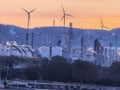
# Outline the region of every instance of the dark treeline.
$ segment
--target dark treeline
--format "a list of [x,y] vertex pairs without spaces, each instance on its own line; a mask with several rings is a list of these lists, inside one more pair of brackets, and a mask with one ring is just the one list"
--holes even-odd
[[[73,62],[72,63],[68,61],[64,58],[59,56],[54,56],[56,57],[52,57],[51,60],[46,59],[48,58],[36,59],[32,59],[32,61],[27,67],[21,68],[15,68],[14,65],[16,63],[16,59],[18,61],[22,60],[18,58],[9,57],[9,62],[7,59],[6,62],[9,67],[8,70],[8,79],[9,79],[13,80],[17,78],[17,79],[28,80],[39,80],[50,81],[67,82],[76,82],[80,83],[97,84],[105,85],[116,86],[120,86],[120,62],[115,62],[110,66],[112,67],[105,67],[97,66],[94,64],[87,61],[77,60],[76,60]],[[2,77],[6,76],[5,71],[6,73],[6,69],[2,69]],[[23,63],[25,63],[23,58],[22,58]],[[31,61],[30,60],[26,61],[27,62]],[[1,57],[0,59],[1,61]]]

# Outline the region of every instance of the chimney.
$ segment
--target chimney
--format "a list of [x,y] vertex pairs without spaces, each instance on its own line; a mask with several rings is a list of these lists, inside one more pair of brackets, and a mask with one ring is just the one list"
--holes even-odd
[[72,28],[72,22],[70,22],[69,25],[70,28]]

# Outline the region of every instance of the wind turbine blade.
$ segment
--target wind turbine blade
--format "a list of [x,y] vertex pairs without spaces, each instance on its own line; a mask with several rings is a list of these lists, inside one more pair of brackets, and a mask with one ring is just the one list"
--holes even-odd
[[31,13],[36,10],[36,8],[32,10],[29,12]]
[[22,8],[25,12],[29,13],[26,9]]
[[67,16],[73,17],[73,16],[69,14],[64,14]]
[[64,15],[60,20],[60,22],[64,19]]
[[103,26],[103,21],[101,17],[100,16],[101,26]]
[[63,13],[65,13],[65,11],[63,5],[61,5],[63,10]]
[[103,26],[103,28],[110,29],[109,27]]

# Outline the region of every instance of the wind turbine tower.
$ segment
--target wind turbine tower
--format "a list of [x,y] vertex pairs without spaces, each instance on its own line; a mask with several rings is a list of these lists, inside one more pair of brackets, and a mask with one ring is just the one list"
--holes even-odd
[[66,13],[65,9],[64,8],[62,4],[63,15],[60,21],[60,23],[63,19],[63,24],[65,27],[66,23],[66,16],[68,16],[72,17],[72,15]]
[[35,11],[36,8],[31,10],[32,11],[27,11],[26,9],[22,8],[28,15],[27,27],[29,31],[29,28],[31,20],[31,14],[34,10]]
[[101,26],[101,30],[104,30],[104,28],[109,29],[108,27],[104,26],[104,24],[102,18],[100,16]]

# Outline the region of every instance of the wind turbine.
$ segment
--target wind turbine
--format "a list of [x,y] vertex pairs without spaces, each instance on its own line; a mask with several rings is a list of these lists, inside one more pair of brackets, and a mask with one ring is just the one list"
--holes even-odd
[[29,27],[31,19],[31,13],[36,10],[36,8],[31,10],[32,11],[27,11],[26,9],[22,8],[28,15],[28,18],[27,27],[29,31]]
[[64,27],[66,23],[66,16],[68,16],[72,17],[72,15],[66,13],[64,8],[62,4],[63,15],[60,21],[61,22],[63,20]]
[[101,26],[101,30],[104,30],[104,28],[109,29],[108,27],[104,26],[104,24],[102,18],[100,16]]

